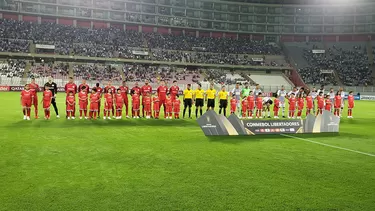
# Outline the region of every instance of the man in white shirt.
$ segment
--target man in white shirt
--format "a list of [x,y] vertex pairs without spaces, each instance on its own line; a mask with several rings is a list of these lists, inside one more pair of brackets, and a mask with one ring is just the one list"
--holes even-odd
[[311,97],[312,95],[313,103],[313,112],[314,114],[316,110],[315,109],[315,100],[318,95],[319,91],[318,93],[315,87],[313,87],[312,91],[310,93]]
[[279,97],[280,103],[279,107],[283,108],[282,109],[282,115],[284,119],[285,117],[285,100],[287,93],[287,91],[286,91],[284,86],[283,85],[279,91],[278,89],[277,96]]

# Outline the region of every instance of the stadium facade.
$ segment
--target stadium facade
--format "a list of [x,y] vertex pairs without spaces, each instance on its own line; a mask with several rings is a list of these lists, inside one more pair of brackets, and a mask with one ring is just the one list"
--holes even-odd
[[209,0],[111,0],[21,0],[17,1],[7,0],[0,0],[0,18],[20,20],[34,22],[52,22],[61,24],[92,28],[101,28],[114,27],[145,32],[157,32],[163,34],[171,33],[177,35],[186,34],[209,37],[248,37],[255,40],[264,40],[272,42],[302,42],[311,40],[318,41],[360,41],[375,40],[375,3],[362,3],[354,2],[342,4],[286,4],[293,1],[286,0],[285,4],[268,4],[275,1],[268,1],[263,4],[227,1]]

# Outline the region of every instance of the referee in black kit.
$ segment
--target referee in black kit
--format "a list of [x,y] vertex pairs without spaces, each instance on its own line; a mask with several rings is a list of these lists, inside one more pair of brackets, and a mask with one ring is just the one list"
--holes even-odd
[[49,76],[48,81],[44,86],[45,87],[49,87],[49,89],[52,93],[53,97],[51,103],[53,105],[56,115],[57,118],[60,118],[58,113],[58,109],[56,103],[57,86],[57,84],[53,82],[53,78]]

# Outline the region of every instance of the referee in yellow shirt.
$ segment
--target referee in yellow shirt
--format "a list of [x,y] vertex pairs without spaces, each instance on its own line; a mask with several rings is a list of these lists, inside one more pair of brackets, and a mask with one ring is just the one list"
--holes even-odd
[[194,98],[196,109],[195,114],[196,112],[196,118],[198,118],[198,108],[200,112],[201,117],[202,116],[202,112],[204,104],[204,96],[205,92],[204,91],[201,87],[201,84],[198,84],[198,88],[194,91]]
[[192,103],[193,95],[193,90],[191,90],[191,84],[188,84],[187,87],[188,88],[184,90],[183,93],[184,108],[183,113],[183,118],[185,118],[186,109],[189,108],[189,118],[191,118],[191,109],[193,102]]
[[214,110],[215,105],[216,91],[213,84],[210,84],[210,87],[206,92],[207,109],[208,110]]
[[223,109],[223,113],[225,117],[226,116],[226,112],[228,103],[228,93],[225,89],[225,86],[222,86],[222,88],[220,92],[219,91],[218,96],[220,104],[219,108],[220,108],[219,113],[220,115]]

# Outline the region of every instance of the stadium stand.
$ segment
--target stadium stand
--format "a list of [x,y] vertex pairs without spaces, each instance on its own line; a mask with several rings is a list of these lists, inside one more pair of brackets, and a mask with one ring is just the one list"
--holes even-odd
[[250,74],[249,77],[255,82],[265,87],[278,87],[285,86],[286,89],[292,89],[290,88],[294,86],[293,85],[290,81],[286,79],[286,77],[280,74]]

